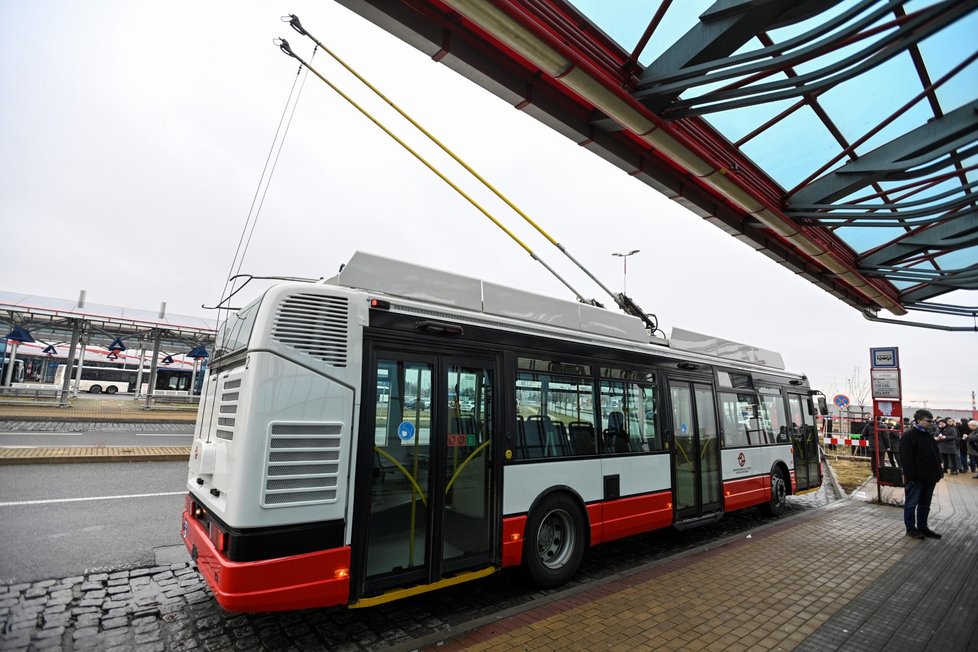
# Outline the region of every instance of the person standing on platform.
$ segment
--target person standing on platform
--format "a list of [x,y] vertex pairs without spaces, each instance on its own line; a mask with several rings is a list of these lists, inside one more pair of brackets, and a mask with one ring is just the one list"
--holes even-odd
[[[974,420],[970,420],[968,423],[969,430],[967,435],[968,439],[968,452],[971,471],[978,471],[978,421]],[[978,473],[974,476],[974,478],[978,479]]]
[[[969,460],[967,450],[967,443],[969,431],[968,419],[962,418],[957,422],[956,427],[959,435],[958,440],[960,456],[959,465],[961,473],[967,473],[969,466]],[[975,472],[974,467],[971,472]]]
[[887,452],[891,467],[900,468],[899,454],[900,434],[897,421],[890,421],[886,424],[889,446]]
[[885,452],[890,449],[888,432],[886,432],[884,423],[880,422],[876,432],[874,432],[874,421],[867,422],[862,431],[861,437],[868,442],[868,448],[871,460],[871,467],[873,475],[878,477],[878,467],[885,464]]
[[938,481],[943,478],[940,455],[931,428],[933,417],[932,413],[925,409],[915,411],[913,423],[901,436],[900,457],[905,488],[904,517],[907,535],[917,539],[932,538],[940,539],[941,535],[929,529],[927,522],[934,490]]
[[958,461],[959,457],[958,442],[958,433],[956,428],[954,419],[942,420],[938,422],[939,430],[937,437],[938,446],[943,462],[943,472],[953,475],[958,475]]

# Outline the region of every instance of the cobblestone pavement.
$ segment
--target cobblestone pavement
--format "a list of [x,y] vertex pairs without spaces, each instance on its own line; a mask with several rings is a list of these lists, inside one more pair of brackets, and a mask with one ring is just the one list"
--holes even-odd
[[[0,587],[0,650],[135,650],[142,651],[295,649],[357,650],[412,649],[414,640],[451,631],[473,621],[509,609],[533,606],[561,591],[624,572],[652,561],[772,522],[753,509],[729,515],[712,526],[681,532],[666,530],[606,544],[589,550],[576,577],[565,587],[544,592],[534,587],[520,570],[507,570],[485,579],[369,609],[335,608],[265,614],[231,614],[221,610],[203,581],[189,562],[110,573],[100,573]],[[785,515],[797,514],[835,500],[832,488],[824,487],[815,493],[791,498]]]
[[182,433],[193,434],[194,423],[147,423],[102,421],[98,422],[56,421],[0,420],[0,432],[103,432],[122,431],[173,433]]

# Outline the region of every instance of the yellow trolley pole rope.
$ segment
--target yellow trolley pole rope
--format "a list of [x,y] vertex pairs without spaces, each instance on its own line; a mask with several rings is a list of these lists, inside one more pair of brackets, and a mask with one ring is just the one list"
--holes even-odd
[[304,28],[296,15],[292,14],[281,19],[288,23],[299,34],[306,36],[380,98],[479,181],[559,250],[603,290],[607,293],[618,303],[618,297],[566,250],[563,245],[556,240],[499,190],[414,119],[331,50]]
[[406,150],[466,200],[518,244],[536,261],[542,265],[574,294],[581,303],[588,303],[580,293],[575,289],[544,261],[537,256],[530,247],[521,240],[485,208],[453,182],[443,173],[389,129],[369,112],[341,90],[308,63],[292,51],[287,41],[280,38],[275,40],[276,45],[286,54],[294,58],[361,113]]

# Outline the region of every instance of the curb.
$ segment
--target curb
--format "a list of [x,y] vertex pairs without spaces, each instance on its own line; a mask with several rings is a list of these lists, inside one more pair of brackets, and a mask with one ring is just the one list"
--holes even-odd
[[191,447],[169,447],[153,449],[141,448],[106,448],[81,447],[52,449],[40,448],[22,448],[0,449],[0,465],[42,464],[93,463],[118,462],[173,461],[187,461],[190,455]]

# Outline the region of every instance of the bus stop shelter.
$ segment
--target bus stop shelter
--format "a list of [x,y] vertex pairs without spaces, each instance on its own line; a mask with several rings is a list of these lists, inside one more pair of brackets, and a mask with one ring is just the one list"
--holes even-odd
[[[165,302],[158,311],[152,311],[88,303],[84,291],[75,301],[0,291],[0,327],[7,336],[10,349],[4,370],[4,384],[9,385],[9,372],[16,358],[17,345],[25,341],[46,345],[44,352],[50,355],[57,353],[57,347],[67,345],[66,372],[57,393],[58,404],[66,407],[72,374],[76,369],[76,358],[83,363],[83,356],[78,354],[84,346],[104,348],[108,360],[134,345],[152,352],[146,407],[151,407],[155,396],[155,375],[163,351],[205,359],[215,340],[216,328],[214,323],[199,317],[167,314]],[[139,365],[142,370],[142,352]]]

